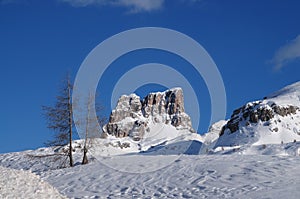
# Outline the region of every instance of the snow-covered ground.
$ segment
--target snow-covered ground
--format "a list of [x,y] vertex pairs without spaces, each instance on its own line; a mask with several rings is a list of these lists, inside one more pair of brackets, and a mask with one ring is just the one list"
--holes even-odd
[[[271,155],[279,150],[296,151],[300,143],[290,143],[289,145],[281,146],[267,145],[265,149],[258,147],[247,153],[234,153],[224,150],[222,154],[217,152],[211,155],[143,155],[139,154],[108,157],[101,159],[94,159],[87,165],[80,165],[80,153],[75,153],[76,161],[76,166],[72,168],[54,169],[58,162],[52,164],[52,169],[48,165],[54,160],[41,154],[51,154],[52,149],[44,148],[38,150],[4,154],[0,154],[0,165],[6,167],[29,170],[54,187],[62,194],[70,198],[296,198],[300,198],[299,186],[300,182],[300,156],[296,153],[286,153],[282,155]],[[1,169],[1,195],[7,193],[11,188],[11,184],[15,184],[15,189],[25,189],[19,180],[5,170]],[[30,180],[26,180],[27,191],[23,193],[22,198],[43,198],[29,195],[37,192],[35,188],[40,179],[35,176]],[[168,159],[174,159],[171,163],[161,169],[160,164]],[[53,193],[52,189],[48,192],[40,185],[40,189],[56,198],[60,197]],[[32,173],[27,172],[26,176],[31,178]],[[260,155],[265,151],[268,155]],[[12,191],[11,196],[18,193]],[[34,155],[40,157],[32,157]],[[145,173],[142,171],[150,171]]]
[[42,198],[55,199],[60,198],[62,199],[67,197],[61,195],[58,191],[46,182],[42,181],[38,176],[28,171],[10,169],[6,168],[0,166],[0,198],[4,199],[9,198]]
[[[70,197],[85,198],[83,197],[100,198],[295,198],[299,198],[300,194],[299,186],[300,182],[300,171],[299,167],[300,161],[299,157],[259,156],[226,155],[220,156],[212,155],[210,156],[182,156],[177,161],[165,168],[154,172],[139,174],[135,174],[120,172],[106,167],[100,164],[92,164],[85,166],[80,166],[70,169],[59,170],[42,173],[42,178],[47,181],[63,193]],[[155,158],[164,159],[162,155]],[[118,163],[118,157],[114,160]]]

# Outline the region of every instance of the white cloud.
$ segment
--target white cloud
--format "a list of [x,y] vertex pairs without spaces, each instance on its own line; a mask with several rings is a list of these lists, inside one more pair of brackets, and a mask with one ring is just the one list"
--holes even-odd
[[164,0],[118,0],[117,3],[117,5],[129,7],[133,12],[149,11],[161,9],[163,6]]
[[90,5],[104,5],[108,3],[110,1],[108,0],[58,0],[60,1],[68,3],[73,6],[76,7],[84,7]]
[[272,60],[271,61],[272,64],[274,64],[274,68],[275,70],[279,70],[290,62],[300,58],[300,35],[298,35],[295,39],[289,42],[288,43],[277,50]]
[[128,8],[130,12],[135,12],[133,13],[146,11],[148,12],[161,9],[163,6],[165,0],[59,0],[68,3],[75,7],[82,7],[94,5],[102,6],[109,5],[113,6],[126,7]]

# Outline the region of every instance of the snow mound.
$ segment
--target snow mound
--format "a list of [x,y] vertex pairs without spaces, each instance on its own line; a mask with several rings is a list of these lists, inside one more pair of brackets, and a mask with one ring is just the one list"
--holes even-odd
[[38,176],[28,171],[17,170],[6,168],[0,166],[0,198],[46,198],[50,199],[67,198],[62,196],[58,191],[46,182],[42,181]]

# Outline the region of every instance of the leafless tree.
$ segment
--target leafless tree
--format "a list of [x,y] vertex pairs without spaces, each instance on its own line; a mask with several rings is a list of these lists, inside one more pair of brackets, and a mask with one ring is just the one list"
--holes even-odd
[[63,146],[69,144],[68,151],[67,149],[67,154],[69,158],[69,166],[72,167],[74,163],[73,164],[72,145],[73,128],[72,111],[72,102],[71,98],[73,86],[70,79],[69,73],[64,80],[61,89],[59,93],[56,97],[56,101],[54,106],[43,106],[44,115],[47,121],[49,130],[50,129],[55,131],[54,139],[45,143],[48,146]]
[[[103,109],[103,105],[102,107],[99,103],[93,103],[95,99],[95,95],[94,97],[90,92],[89,94],[86,105],[86,111],[85,118],[81,119],[83,120],[78,122],[79,125],[83,123],[85,123],[84,141],[83,152],[83,157],[82,164],[86,164],[88,163],[88,159],[87,155],[89,148],[91,148],[93,144],[93,140],[100,137],[100,132],[96,132],[98,131],[97,127],[97,123],[102,127],[106,122],[107,121],[106,117],[104,117],[102,113]],[[97,117],[95,118],[91,116],[91,108],[92,110],[94,104],[95,104],[95,108],[97,115]]]

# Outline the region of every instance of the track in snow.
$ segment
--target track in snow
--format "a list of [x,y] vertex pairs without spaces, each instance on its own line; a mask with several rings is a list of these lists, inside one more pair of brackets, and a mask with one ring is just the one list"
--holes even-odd
[[[213,198],[299,198],[300,194],[299,186],[300,182],[300,161],[299,157],[281,156],[258,156],[236,155],[202,155],[200,156],[182,156],[172,164],[165,168],[153,172],[138,174],[127,173],[114,170],[96,162],[90,164],[86,166],[77,166],[73,168],[45,172],[41,173],[42,178],[47,181],[55,187],[62,193],[70,197],[79,198],[87,197],[88,198]],[[114,161],[119,162],[116,156]],[[165,158],[162,156],[157,156],[157,158]]]

